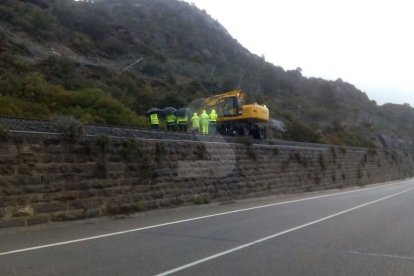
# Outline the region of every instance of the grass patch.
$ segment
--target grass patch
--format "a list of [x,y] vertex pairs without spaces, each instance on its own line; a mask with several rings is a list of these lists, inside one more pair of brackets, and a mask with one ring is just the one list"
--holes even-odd
[[93,140],[91,145],[93,150],[103,153],[107,153],[110,148],[110,146],[112,142],[110,138],[108,136],[104,135],[101,135],[97,137]]
[[319,162],[321,170],[324,171],[326,170],[326,165],[324,157],[322,153],[320,153],[319,158]]
[[253,146],[248,146],[246,147],[246,151],[247,157],[248,155],[251,159],[256,160],[257,160],[257,155],[255,150]]
[[335,147],[330,147],[330,151],[332,156],[333,163],[335,164],[336,162],[337,156]]
[[138,145],[137,141],[133,139],[128,139],[130,140],[123,141],[120,149],[118,153],[125,162],[132,162],[134,155],[135,157],[138,151]]
[[71,143],[76,143],[85,132],[83,124],[72,116],[57,116],[53,121],[52,126],[54,130],[55,131],[62,134],[65,139]]
[[10,134],[7,127],[3,125],[0,125],[0,141],[3,142],[7,142],[9,140],[10,136]]
[[193,203],[197,205],[206,204],[210,203],[210,197],[208,195],[204,194],[198,194],[194,195],[193,199]]
[[361,169],[359,168],[357,171],[357,179],[359,179],[359,180],[363,178],[363,173]]

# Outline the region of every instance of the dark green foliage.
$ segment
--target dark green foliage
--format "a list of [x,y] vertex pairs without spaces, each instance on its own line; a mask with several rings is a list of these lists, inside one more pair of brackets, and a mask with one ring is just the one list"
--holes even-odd
[[331,155],[332,155],[333,163],[336,163],[337,156],[336,152],[336,148],[334,147],[330,147]]
[[297,119],[292,119],[287,125],[287,131],[284,138],[298,141],[311,142],[319,142],[320,140],[320,135],[313,129],[304,123],[304,122]]
[[375,148],[376,146],[368,139],[358,133],[363,132],[363,129],[345,127],[335,120],[329,125],[325,128],[325,138],[324,140],[328,143],[338,145],[344,145],[359,146],[364,147]]
[[362,179],[363,175],[363,173],[361,169],[359,168],[357,171],[357,179]]
[[205,144],[197,144],[195,153],[197,157],[197,158],[201,159],[205,159],[207,155],[207,149]]
[[137,156],[139,149],[139,147],[137,141],[132,139],[128,139],[130,140],[123,141],[120,149],[118,153],[122,158],[124,161],[128,162],[132,162],[134,157]]
[[167,147],[165,143],[164,142],[160,142],[156,144],[156,156],[159,158],[163,157],[166,153],[167,155]]
[[281,165],[281,170],[284,171],[285,171],[289,168],[290,164],[290,160],[288,159],[286,160],[284,160]]
[[101,179],[105,179],[108,177],[107,162],[106,156],[102,156],[102,158],[98,158],[96,162],[96,176]]
[[250,157],[251,159],[256,160],[257,160],[257,154],[255,148],[252,146],[246,146],[246,155]]
[[0,125],[0,142],[6,142],[10,137],[10,133],[8,132],[8,128],[2,125]]
[[391,154],[391,159],[393,163],[398,164],[400,162],[400,158],[399,154],[395,151],[392,151]]
[[206,204],[210,203],[210,197],[208,195],[204,194],[198,194],[194,196],[193,199],[194,204],[198,205],[201,204]]
[[290,159],[293,160],[294,160],[299,164],[304,165],[302,166],[306,168],[308,164],[308,160],[306,156],[301,156],[303,155],[299,152],[296,152],[292,155],[290,155]]
[[59,116],[54,119],[53,126],[54,130],[63,135],[65,139],[72,143],[78,141],[80,138],[84,133],[84,129],[83,124],[71,116]]
[[[269,108],[273,117],[277,117],[287,122],[288,131],[283,136],[287,139],[308,142],[323,142],[335,144],[374,147],[371,141],[378,134],[393,134],[409,142],[414,135],[414,111],[410,106],[386,104],[380,107],[354,86],[339,79],[335,81],[303,77],[301,69],[287,70],[267,62],[261,57],[251,54],[235,40],[231,38],[222,26],[204,12],[183,1],[149,0],[130,0],[116,1],[110,0],[88,1],[58,0],[25,1],[3,0],[0,6],[0,24],[5,31],[0,32],[0,115],[49,119],[57,115],[71,115],[84,123],[148,126],[144,112],[152,107],[172,106],[177,107],[186,106],[193,100],[240,86],[247,91],[251,102],[265,103]],[[145,59],[125,71],[121,70],[142,56]],[[384,138],[381,143],[387,145]],[[280,138],[281,133],[274,136]]]
[[322,181],[320,176],[319,173],[315,173],[313,180],[314,180],[314,184],[317,185],[321,184]]
[[104,135],[101,135],[97,137],[92,141],[92,148],[101,153],[105,153],[110,149],[111,143],[112,143],[110,138],[108,136]]
[[154,169],[156,168],[154,164],[148,159],[144,159],[141,164],[140,167],[140,172],[144,179],[150,179],[155,175],[154,173]]
[[324,171],[326,170],[326,165],[325,161],[324,156],[321,152],[319,155],[319,162],[321,170]]

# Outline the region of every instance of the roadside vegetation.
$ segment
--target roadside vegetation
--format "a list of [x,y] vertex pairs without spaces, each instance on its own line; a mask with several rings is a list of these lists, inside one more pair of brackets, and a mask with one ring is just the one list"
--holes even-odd
[[[275,132],[275,137],[298,141],[360,146],[386,145],[390,139],[410,140],[414,135],[414,110],[408,105],[385,105],[381,107],[352,85],[340,79],[333,81],[303,77],[301,68],[285,70],[266,61],[264,57],[253,55],[228,34],[222,25],[191,4],[173,0],[141,0],[138,5],[134,0],[114,1],[106,0],[84,1],[62,0],[30,0],[26,1],[4,0],[0,7],[0,116],[10,116],[49,119],[59,115],[73,116],[83,123],[146,126],[148,122],[144,115],[149,108],[170,106],[177,107],[187,106],[192,100],[239,87],[249,92],[249,101],[265,104],[269,107],[272,117],[286,122],[288,132],[282,135]],[[128,70],[122,70],[142,56],[143,60]]]

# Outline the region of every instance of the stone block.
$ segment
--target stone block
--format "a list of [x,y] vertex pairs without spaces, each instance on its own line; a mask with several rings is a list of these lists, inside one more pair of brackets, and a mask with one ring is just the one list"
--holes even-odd
[[121,156],[117,154],[110,154],[108,157],[108,161],[112,163],[119,163],[123,161]]
[[13,213],[13,217],[24,217],[33,216],[34,212],[34,209],[30,206],[26,206],[17,208],[16,207],[16,211]]
[[0,223],[0,228],[13,227],[27,226],[26,225],[26,219],[24,218],[15,218],[13,219],[1,220]]
[[83,209],[85,210],[97,208],[103,204],[104,200],[100,198],[90,198],[86,199],[77,199],[70,202],[68,202],[68,208],[71,209]]
[[69,164],[60,164],[49,168],[50,172],[47,173],[54,173],[67,174],[71,172],[71,165]]
[[52,157],[52,162],[55,163],[62,163],[64,159],[62,154],[53,154],[51,155]]
[[36,204],[33,206],[35,213],[51,213],[53,212],[66,210],[66,206],[64,203],[58,202],[50,202],[48,203],[40,203]]
[[13,144],[7,143],[2,142],[4,143],[0,143],[0,155],[6,154],[10,154],[15,155],[18,153],[17,147]]
[[51,200],[62,201],[67,201],[74,200],[78,198],[80,193],[77,191],[61,191],[63,192],[59,192],[50,194],[50,196]]
[[37,215],[39,216],[35,216],[27,218],[27,225],[35,225],[39,224],[48,223],[50,220],[50,215]]
[[81,188],[81,184],[78,182],[64,182],[63,184],[62,182],[63,188],[66,191],[80,190]]
[[51,154],[53,156],[59,155],[65,152],[65,148],[63,146],[59,145],[49,145],[47,148],[47,153]]
[[90,218],[97,217],[101,215],[102,215],[102,210],[100,209],[89,209],[85,211],[83,215],[86,218]]
[[76,160],[75,155],[71,154],[65,154],[63,157],[63,162],[66,163],[75,163]]
[[81,163],[81,164],[89,162],[90,157],[88,155],[82,154],[77,154],[76,157],[76,163]]
[[0,175],[4,176],[8,176],[15,175],[16,171],[16,167],[13,165],[0,165]]
[[24,193],[22,187],[24,186],[18,185],[20,186],[12,185],[7,185],[3,187],[2,188],[2,194],[6,196],[15,195],[19,195]]
[[65,211],[55,212],[51,214],[50,219],[52,221],[64,221],[80,219],[84,218],[84,211],[82,210],[71,210],[69,211]]
[[47,190],[49,190],[47,186],[43,184],[39,185],[24,185],[22,189],[23,189],[24,193],[44,193],[49,191]]
[[6,154],[0,154],[0,165],[15,165],[20,163],[19,157],[18,155]]

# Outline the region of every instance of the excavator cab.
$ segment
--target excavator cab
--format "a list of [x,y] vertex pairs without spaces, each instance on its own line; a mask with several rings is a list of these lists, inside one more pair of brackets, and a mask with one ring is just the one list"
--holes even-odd
[[238,96],[230,96],[232,97],[228,97],[218,100],[217,105],[217,113],[219,117],[236,116],[241,115],[243,111],[243,99]]

